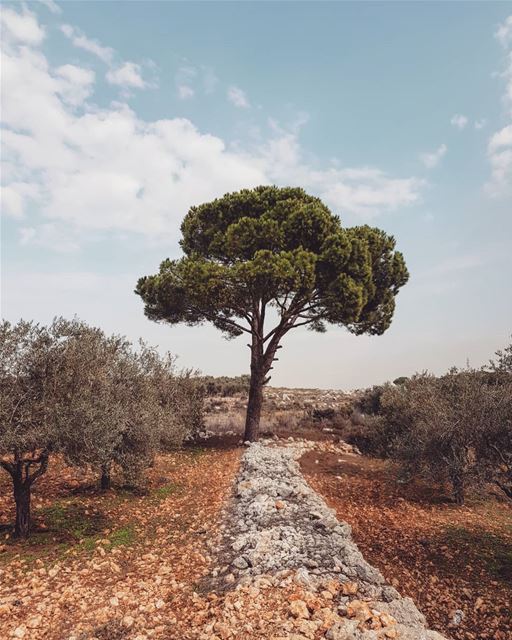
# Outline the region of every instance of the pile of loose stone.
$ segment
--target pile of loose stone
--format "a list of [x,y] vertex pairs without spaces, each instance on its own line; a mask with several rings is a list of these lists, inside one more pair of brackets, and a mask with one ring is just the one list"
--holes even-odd
[[[224,566],[215,569],[209,587],[218,591],[246,593],[263,586],[289,590],[294,585],[300,586],[301,597],[295,595],[289,602],[288,612],[291,618],[309,624],[310,632],[297,637],[324,637],[330,640],[370,640],[393,638],[408,640],[442,640],[442,635],[426,629],[425,620],[410,598],[402,598],[394,588],[387,584],[379,571],[367,563],[351,538],[351,526],[338,520],[335,513],[306,482],[296,461],[307,448],[315,445],[304,441],[290,442],[283,446],[269,440],[249,445],[242,459],[234,497],[227,515],[227,524],[219,553]],[[319,607],[324,613],[316,625],[310,626]],[[349,451],[349,445],[337,445],[339,453]]]

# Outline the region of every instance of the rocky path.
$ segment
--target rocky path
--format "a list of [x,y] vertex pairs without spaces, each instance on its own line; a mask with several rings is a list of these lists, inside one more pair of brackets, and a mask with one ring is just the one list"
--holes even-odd
[[[210,610],[209,620],[203,625],[201,638],[287,638],[295,640],[324,637],[330,640],[373,640],[392,638],[407,640],[443,640],[441,635],[426,628],[424,618],[410,598],[402,598],[394,588],[387,584],[379,571],[367,563],[351,538],[351,526],[336,519],[336,515],[311,488],[301,474],[297,460],[312,443],[289,442],[285,446],[269,441],[250,445],[243,456],[234,496],[228,510],[222,541],[218,550],[218,564],[205,590],[221,594]],[[339,444],[340,452],[348,447]]]

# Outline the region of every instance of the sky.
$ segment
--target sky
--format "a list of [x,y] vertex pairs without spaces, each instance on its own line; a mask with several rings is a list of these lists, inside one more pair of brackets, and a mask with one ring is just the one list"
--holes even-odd
[[271,385],[354,389],[424,370],[440,373],[452,366],[480,366],[510,341],[512,325],[512,2],[62,2],[46,1],[1,3],[2,50],[1,147],[2,175],[1,316],[14,322],[21,318],[47,323],[55,316],[77,317],[111,332],[144,339],[179,356],[179,365],[214,375],[237,375],[249,371],[249,354],[244,337],[227,342],[213,326],[190,327],[153,324],[144,317],[142,301],[132,292],[139,276],[155,273],[164,257],[179,257],[180,222],[190,207],[239,189],[264,184],[301,186],[324,201],[346,226],[368,223],[393,234],[410,270],[410,282],[399,292],[393,325],[382,337],[354,336],[339,327],[320,335],[299,328],[286,335]]

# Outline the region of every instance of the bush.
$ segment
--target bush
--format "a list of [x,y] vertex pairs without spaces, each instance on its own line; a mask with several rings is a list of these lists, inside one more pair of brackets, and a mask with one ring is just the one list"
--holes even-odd
[[328,421],[332,422],[336,416],[336,412],[334,408],[313,408],[311,411],[311,419],[315,422],[323,422]]
[[506,492],[512,485],[510,481],[512,384],[501,378],[498,385],[484,371],[467,369],[462,371],[454,369],[447,374],[438,378],[428,374],[418,374],[398,386],[386,385],[363,394],[361,405],[375,412],[365,418],[363,430],[366,439],[360,447],[374,455],[391,458],[401,463],[405,473],[410,477],[417,475],[433,480],[446,480],[450,482],[454,499],[459,504],[463,504],[466,487],[488,481],[494,482]]
[[385,385],[375,386],[362,392],[356,400],[351,418],[351,428],[347,435],[347,441],[358,446],[363,453],[383,458],[390,457],[394,442],[399,435],[410,428],[412,417],[410,412],[406,405],[406,394],[403,386],[397,387],[387,383]]
[[501,419],[496,421],[485,436],[483,445],[485,454],[483,457],[490,477],[495,484],[503,491],[508,498],[512,499],[512,342],[502,351],[496,351],[496,360],[490,360],[490,371],[488,380],[489,384],[497,386],[500,390],[501,408]]
[[0,326],[0,467],[9,473],[12,478],[16,509],[15,536],[24,537],[29,536],[30,528],[31,489],[34,482],[46,472],[50,455],[62,448],[61,434],[75,414],[81,413],[82,398],[73,378],[74,353],[70,343],[85,330],[85,325],[77,321],[69,322],[57,318],[49,327],[42,327],[33,323],[21,321],[14,326],[5,320]]
[[77,320],[70,322],[58,318],[48,328],[23,321],[14,326],[7,322],[0,324],[0,466],[11,475],[17,509],[15,532],[17,536],[28,536],[30,528],[30,496],[32,484],[46,471],[50,454],[60,451],[72,465],[95,467],[101,475],[101,488],[109,489],[112,464],[116,464],[122,469],[126,483],[132,485],[141,483],[144,469],[151,464],[157,451],[181,445],[188,431],[201,428],[203,388],[190,371],[177,373],[172,355],[160,356],[156,350],[142,343],[137,351],[123,336],[107,336],[99,329],[91,327]]
[[206,376],[202,376],[199,380],[202,385],[203,385],[204,393],[207,397],[232,397],[238,395],[248,396],[250,380],[250,375],[241,375],[236,377],[220,376],[222,377]]

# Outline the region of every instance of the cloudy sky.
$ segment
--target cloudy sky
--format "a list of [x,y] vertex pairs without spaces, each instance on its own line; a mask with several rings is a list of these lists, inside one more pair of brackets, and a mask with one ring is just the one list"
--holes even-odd
[[215,329],[160,326],[147,321],[133,289],[138,276],[155,272],[162,258],[179,256],[179,224],[189,207],[237,189],[261,184],[298,185],[321,197],[347,226],[368,222],[394,234],[408,264],[412,278],[399,295],[393,326],[381,337],[355,337],[338,328],[322,336],[298,329],[287,337],[272,384],[350,389],[426,369],[439,373],[452,365],[482,365],[512,334],[512,2],[388,3],[55,2],[47,0],[38,3],[2,3],[2,316],[13,321],[21,317],[46,322],[55,315],[78,316],[107,330],[145,339],[180,356],[180,363],[216,375],[235,375],[249,370],[244,337],[227,343]]

